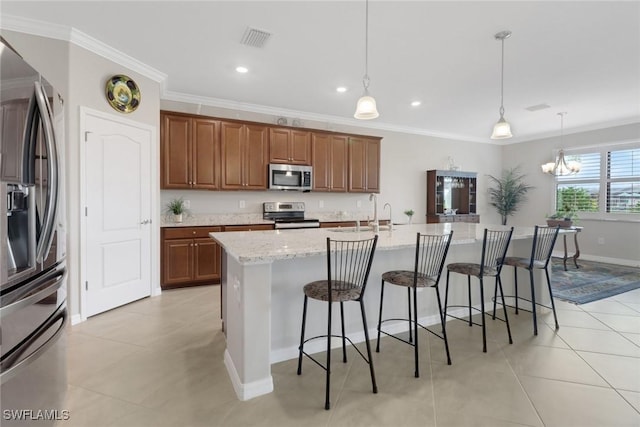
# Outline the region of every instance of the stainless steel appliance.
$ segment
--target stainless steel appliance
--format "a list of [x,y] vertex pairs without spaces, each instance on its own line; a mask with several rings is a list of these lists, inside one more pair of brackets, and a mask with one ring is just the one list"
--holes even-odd
[[59,159],[61,141],[56,140],[51,102],[57,95],[51,86],[0,37],[0,109],[0,319],[0,406],[3,426],[52,425],[56,421],[70,416],[62,407],[67,385],[66,372],[65,327],[67,320],[65,248],[66,235],[63,215],[60,211],[63,204],[61,189],[62,172]]
[[269,164],[269,190],[276,190],[304,191],[307,192],[312,190],[312,167],[310,166],[279,164]]
[[275,229],[289,229],[312,228],[316,228],[320,227],[320,222],[316,219],[311,219],[305,218],[305,204],[302,202],[265,202],[263,205],[263,218],[269,220],[274,220],[275,225]]

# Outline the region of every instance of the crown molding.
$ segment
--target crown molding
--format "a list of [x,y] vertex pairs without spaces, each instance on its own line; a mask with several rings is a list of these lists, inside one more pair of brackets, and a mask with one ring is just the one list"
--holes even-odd
[[362,128],[396,132],[433,137],[457,141],[494,144],[494,142],[462,135],[435,132],[417,128],[394,125],[386,123],[359,120],[330,115],[319,114],[243,102],[224,99],[200,96],[164,90],[161,96],[161,100],[180,102],[198,105],[204,105],[238,111],[242,111],[276,116],[277,117],[285,116],[320,122],[325,122],[332,125],[338,125],[353,126]]
[[163,88],[166,83],[167,75],[156,69],[147,65],[136,59],[74,28],[33,19],[10,15],[3,15],[0,24],[0,28],[11,31],[19,32],[42,37],[65,41],[85,49],[97,55],[105,58],[144,76],[156,82],[160,83]]

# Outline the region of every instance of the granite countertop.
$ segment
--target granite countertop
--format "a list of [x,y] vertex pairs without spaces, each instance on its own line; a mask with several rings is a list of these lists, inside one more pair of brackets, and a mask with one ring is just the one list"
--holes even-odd
[[[277,260],[300,258],[322,254],[326,252],[326,238],[349,240],[363,239],[373,237],[374,233],[363,227],[360,232],[332,228],[258,231],[244,232],[210,233],[211,237],[224,247],[228,255],[233,257],[243,264],[270,262]],[[392,250],[415,247],[416,233],[442,234],[454,230],[452,245],[469,244],[482,240],[484,228],[499,229],[504,227],[498,225],[463,223],[448,223],[444,224],[419,224],[394,226],[391,231],[386,227],[380,228],[377,251]],[[512,239],[532,238],[534,231],[534,227],[515,227]]]
[[[261,213],[254,213],[234,214],[190,214],[184,215],[183,222],[179,223],[173,222],[172,217],[165,215],[161,216],[161,227],[183,227],[206,226],[239,225],[270,224],[275,222],[271,220],[264,220]],[[307,218],[317,219],[321,222],[339,222],[354,221],[358,220],[363,221],[367,221],[367,216],[360,213],[338,212],[313,212],[305,214]],[[380,221],[388,220],[388,218],[380,218]]]

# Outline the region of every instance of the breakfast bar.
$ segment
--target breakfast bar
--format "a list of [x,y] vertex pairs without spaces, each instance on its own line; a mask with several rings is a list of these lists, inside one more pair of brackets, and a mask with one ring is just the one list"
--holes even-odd
[[[305,283],[326,277],[326,238],[341,240],[356,240],[373,237],[373,232],[367,229],[340,228],[336,229],[312,229],[211,233],[211,237],[223,247],[222,283],[223,313],[227,345],[224,355],[224,361],[238,398],[245,400],[273,391],[271,364],[297,357],[301,323],[303,295],[302,288]],[[502,227],[498,225],[463,223],[421,224],[380,227],[378,243],[364,299],[367,319],[377,319],[381,273],[392,269],[413,269],[416,233],[439,234],[454,232],[446,263],[466,261],[479,263],[484,228],[498,229]],[[526,257],[530,255],[534,227],[515,227],[509,254]],[[364,341],[364,335],[357,305],[345,304],[346,333],[355,342]],[[431,294],[422,293],[422,297],[429,300],[420,303],[419,320],[425,324],[439,323],[437,304]],[[452,303],[467,304],[466,279],[453,274],[449,298]],[[385,295],[385,309],[403,313],[406,308],[406,292],[389,293]],[[322,334],[327,320],[317,316],[307,320],[307,331],[309,336]],[[512,294],[513,273],[502,275],[505,294]],[[320,341],[304,347],[310,352],[323,351],[325,344]],[[488,280],[486,295],[489,299],[493,294],[493,280]],[[398,333],[406,328],[406,321],[392,326]],[[539,269],[535,281],[538,287],[545,283]],[[540,302],[545,303],[546,292],[538,292]],[[444,294],[445,278],[443,274],[439,291]],[[370,320],[370,335],[374,336],[375,322]],[[528,286],[522,286],[521,293],[526,295]],[[528,277],[523,274],[522,283],[528,283]],[[478,286],[472,286],[473,292],[478,293]],[[479,302],[476,294],[473,302]]]

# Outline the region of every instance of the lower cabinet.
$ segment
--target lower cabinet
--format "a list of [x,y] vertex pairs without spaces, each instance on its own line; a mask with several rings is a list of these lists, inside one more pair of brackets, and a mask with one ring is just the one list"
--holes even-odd
[[221,232],[223,227],[174,227],[172,228],[162,228],[161,281],[161,289],[168,289],[189,286],[219,283],[221,268],[221,247],[209,237],[209,232]]
[[241,231],[254,231],[269,230],[273,230],[274,226],[271,224],[255,224],[251,225],[230,225],[224,226],[224,232]]
[[427,223],[451,223],[456,222],[479,223],[480,221],[480,215],[474,214],[463,214],[449,215],[437,214],[435,215],[427,215]]

